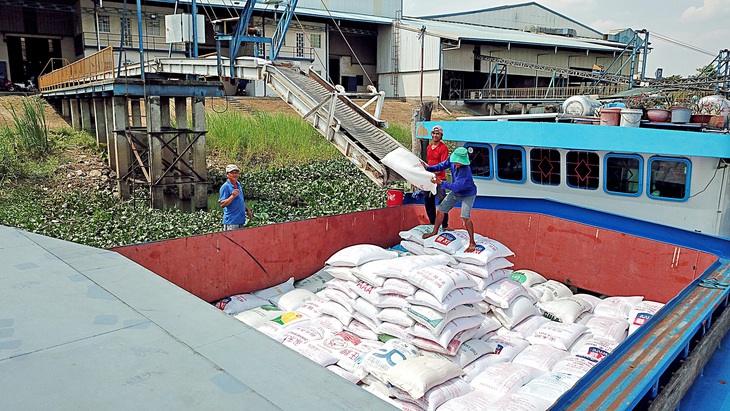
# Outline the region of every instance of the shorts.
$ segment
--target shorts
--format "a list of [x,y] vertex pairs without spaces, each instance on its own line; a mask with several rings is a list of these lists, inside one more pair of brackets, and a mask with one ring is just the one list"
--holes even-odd
[[452,191],[453,192],[449,192],[444,201],[440,203],[437,210],[444,213],[448,213],[460,200],[462,204],[460,216],[462,218],[469,219],[470,217],[471,210],[473,207],[474,202],[476,198],[476,195],[466,196],[460,196],[456,194]]
[[224,231],[234,230],[242,228],[244,228],[244,224],[236,224],[228,225],[224,224],[223,227]]

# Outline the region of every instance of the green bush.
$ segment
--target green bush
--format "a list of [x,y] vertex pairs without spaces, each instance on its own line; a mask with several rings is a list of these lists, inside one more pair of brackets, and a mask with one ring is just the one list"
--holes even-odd
[[17,112],[15,107],[9,106],[15,127],[15,147],[16,155],[22,155],[34,159],[40,159],[46,156],[50,152],[51,148],[50,132],[46,124],[45,115],[44,104],[41,98],[34,96],[21,99],[21,110]]

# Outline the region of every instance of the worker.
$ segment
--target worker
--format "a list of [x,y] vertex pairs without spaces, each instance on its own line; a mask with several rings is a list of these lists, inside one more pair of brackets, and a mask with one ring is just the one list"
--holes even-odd
[[[449,148],[442,142],[443,130],[441,126],[437,125],[431,129],[431,141],[427,148],[427,153],[426,157],[428,166],[434,166],[445,161],[449,158]],[[437,185],[436,194],[426,191],[424,201],[426,211],[430,224],[434,224],[436,217],[436,198],[439,204],[443,203],[446,196],[446,190],[442,185]],[[448,213],[444,217],[441,227],[445,231],[449,231],[448,222]],[[435,176],[442,180],[446,180],[446,171],[438,171]]]
[[223,209],[224,214],[223,219],[223,228],[227,231],[242,228],[246,222],[246,218],[253,218],[253,214],[245,204],[244,198],[241,185],[238,181],[240,170],[235,164],[228,164],[225,169],[227,180],[221,187],[219,191],[219,203]]
[[461,202],[461,216],[464,226],[468,233],[469,237],[469,244],[465,251],[468,252],[473,252],[476,248],[473,223],[470,218],[470,213],[476,198],[477,190],[472,174],[467,149],[463,147],[457,147],[447,160],[434,166],[426,166],[427,171],[435,172],[450,169],[452,177],[452,182],[450,183],[436,176],[431,181],[446,189],[451,190],[443,201],[439,205],[437,209],[436,221],[432,232],[423,234],[422,238],[425,239],[434,236],[438,234],[438,229],[447,213],[459,202]]

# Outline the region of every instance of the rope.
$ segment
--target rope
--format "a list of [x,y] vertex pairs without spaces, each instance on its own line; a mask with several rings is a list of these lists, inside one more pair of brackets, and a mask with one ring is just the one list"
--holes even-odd
[[359,58],[347,40],[344,34],[341,30],[335,19],[332,15],[331,12],[325,3],[324,0],[320,0],[321,4],[322,4],[337,28],[338,31],[347,45],[353,56],[356,60],[359,66],[369,81],[370,85],[374,85],[372,80],[363,66]]

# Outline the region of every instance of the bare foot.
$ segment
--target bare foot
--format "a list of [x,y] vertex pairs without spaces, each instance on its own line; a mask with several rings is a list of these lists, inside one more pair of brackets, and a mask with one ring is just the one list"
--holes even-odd
[[474,252],[476,247],[476,243],[470,243],[468,247],[465,250],[465,252]]
[[448,232],[449,231],[453,231],[455,230],[451,228],[447,226],[448,227],[444,227],[443,226],[442,231]]
[[426,239],[431,237],[437,235],[437,232],[433,232],[429,233],[425,233],[422,235],[422,239]]

